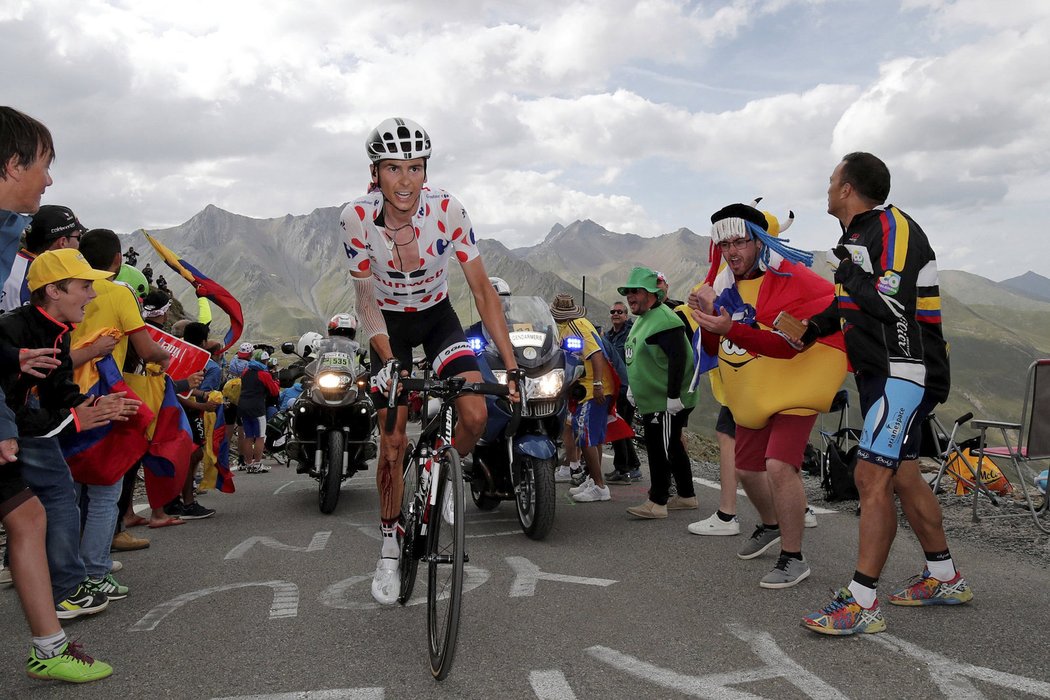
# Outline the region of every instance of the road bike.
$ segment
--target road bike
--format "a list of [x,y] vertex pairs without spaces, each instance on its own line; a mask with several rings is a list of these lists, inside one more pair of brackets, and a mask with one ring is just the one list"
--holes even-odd
[[[443,680],[451,670],[458,635],[465,563],[469,560],[465,548],[465,521],[464,482],[459,454],[452,444],[457,414],[454,400],[467,393],[507,396],[509,388],[504,383],[466,382],[463,377],[414,379],[400,376],[400,366],[395,363],[385,428],[392,430],[397,411],[395,403],[399,390],[421,392],[440,401],[440,406],[423,428],[416,444],[406,450],[404,465],[404,492],[402,506],[404,533],[401,546],[401,563],[399,603],[404,606],[412,595],[419,562],[427,565],[427,631],[431,672],[435,679]],[[514,413],[520,418],[520,407]]]

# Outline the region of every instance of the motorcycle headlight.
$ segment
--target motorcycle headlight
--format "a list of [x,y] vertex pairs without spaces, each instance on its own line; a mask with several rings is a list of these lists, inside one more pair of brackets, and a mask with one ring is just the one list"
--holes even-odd
[[323,389],[335,389],[347,387],[351,382],[351,378],[343,374],[329,373],[321,373],[317,380],[318,386]]
[[561,393],[564,382],[564,369],[555,369],[539,377],[533,378],[526,378],[526,395],[528,399],[552,399],[558,397]]

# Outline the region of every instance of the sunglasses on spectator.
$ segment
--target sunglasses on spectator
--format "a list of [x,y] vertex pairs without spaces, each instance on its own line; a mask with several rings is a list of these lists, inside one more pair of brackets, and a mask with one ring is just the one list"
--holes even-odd
[[616,308],[618,309],[610,309],[610,314],[617,315],[621,315],[625,313],[624,309],[620,309]]

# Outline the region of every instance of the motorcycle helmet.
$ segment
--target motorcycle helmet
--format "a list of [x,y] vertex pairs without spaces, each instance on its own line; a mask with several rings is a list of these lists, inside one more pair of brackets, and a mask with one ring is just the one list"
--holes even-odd
[[303,334],[296,344],[296,353],[302,357],[306,357],[317,351],[317,345],[324,337],[319,333],[311,331]]
[[499,296],[510,296],[512,293],[508,283],[500,277],[489,277],[489,281]]
[[370,160],[374,163],[384,160],[394,159],[399,160],[409,160],[417,158],[429,158],[431,154],[431,143],[429,135],[419,124],[411,120],[400,118],[388,118],[382,122],[371,132],[366,140],[366,152]]
[[356,316],[350,313],[339,313],[332,317],[328,324],[328,336],[343,336],[352,340],[356,337],[357,324],[357,320]]

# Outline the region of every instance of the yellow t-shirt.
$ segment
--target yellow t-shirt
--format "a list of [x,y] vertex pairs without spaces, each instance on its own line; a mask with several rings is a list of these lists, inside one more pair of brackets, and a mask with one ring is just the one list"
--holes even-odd
[[[581,356],[584,360],[585,372],[579,381],[586,391],[583,401],[594,399],[594,390],[593,383],[597,374],[594,368],[593,357],[595,353],[601,353],[602,349],[596,338],[597,332],[594,326],[585,318],[579,318],[558,323],[559,336],[563,339],[568,336],[579,336],[583,342],[583,348]],[[603,381],[603,392],[606,397],[612,393],[614,384],[614,369],[606,362],[606,370],[600,381]]]
[[110,328],[120,331],[122,335],[111,353],[118,368],[123,369],[128,343],[128,337],[133,333],[145,331],[146,326],[139,309],[134,293],[126,286],[107,279],[94,280],[93,287],[97,295],[85,308],[85,316],[83,321],[77,325],[71,334],[71,346],[76,347],[79,340],[89,337],[103,329]]

